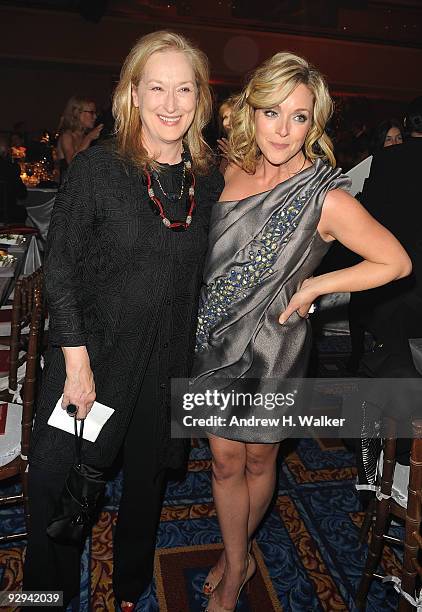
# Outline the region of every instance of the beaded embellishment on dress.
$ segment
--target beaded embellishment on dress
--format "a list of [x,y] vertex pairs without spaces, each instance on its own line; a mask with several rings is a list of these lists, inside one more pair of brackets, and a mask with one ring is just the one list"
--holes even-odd
[[273,273],[272,266],[282,249],[288,241],[297,225],[297,217],[305,204],[312,194],[313,189],[307,191],[302,195],[298,195],[289,205],[272,215],[260,234],[254,240],[252,244],[258,248],[249,251],[249,261],[242,265],[232,269],[229,274],[217,278],[208,285],[204,301],[199,306],[196,342],[196,353],[207,348],[211,330],[229,314],[228,309],[232,304],[241,299],[247,297],[247,290],[256,287],[266,278]]

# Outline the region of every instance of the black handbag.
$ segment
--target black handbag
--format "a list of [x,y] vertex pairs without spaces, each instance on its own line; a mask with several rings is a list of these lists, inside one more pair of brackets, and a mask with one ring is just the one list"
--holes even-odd
[[66,479],[62,493],[56,504],[55,510],[47,528],[47,534],[54,540],[61,543],[83,544],[85,539],[93,525],[95,520],[100,499],[104,491],[106,481],[102,472],[83,463],[81,459],[81,451],[84,421],[81,421],[79,434],[77,428],[77,421],[75,417],[75,432],[76,462],[72,467]]

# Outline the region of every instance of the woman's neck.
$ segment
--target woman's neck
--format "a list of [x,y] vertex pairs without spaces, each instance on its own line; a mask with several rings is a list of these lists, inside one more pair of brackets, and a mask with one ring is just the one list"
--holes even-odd
[[160,163],[172,165],[179,163],[182,159],[182,155],[183,145],[181,140],[170,143],[155,143],[150,142],[147,136],[144,133],[142,138],[143,144],[151,158]]
[[256,174],[264,186],[268,186],[270,188],[288,179],[297,174],[306,167],[310,166],[310,163],[303,154],[301,151],[300,154],[280,165],[271,164],[263,155],[258,163]]
[[180,146],[179,146],[173,150],[167,150],[161,149],[160,153],[155,158],[156,161],[160,163],[172,165],[177,164],[182,161],[182,151]]

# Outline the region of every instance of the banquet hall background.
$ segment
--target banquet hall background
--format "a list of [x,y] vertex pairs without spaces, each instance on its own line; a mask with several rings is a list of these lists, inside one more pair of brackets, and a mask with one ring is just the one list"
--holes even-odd
[[[67,100],[74,94],[83,94],[95,101],[99,115],[96,122],[105,124],[103,138],[112,135],[111,96],[119,77],[120,64],[138,37],[161,28],[179,31],[196,43],[209,57],[216,114],[205,132],[209,143],[217,152],[217,140],[221,135],[217,110],[222,101],[241,89],[249,73],[266,58],[283,49],[305,56],[325,74],[336,106],[329,128],[340,167],[348,171],[374,152],[374,135],[381,121],[393,118],[401,122],[409,102],[422,94],[422,2],[418,0],[173,0],[8,0],[0,2],[0,141],[10,147],[8,153],[26,190],[17,195],[21,219],[8,215],[0,189],[0,224],[30,227],[31,231],[10,248],[0,242],[0,336],[10,336],[14,283],[40,268],[49,220],[60,178],[56,148],[59,123]],[[367,555],[367,544],[358,541],[365,513],[355,486],[357,470],[353,448],[339,440],[312,438],[286,443],[280,453],[278,486],[274,502],[253,546],[259,567],[250,592],[242,598],[239,610],[253,612],[289,611],[300,612],[356,610],[355,598]],[[138,603],[137,611],[192,612],[202,609],[201,582],[222,548],[210,488],[210,453],[206,441],[194,439],[186,480],[169,484],[159,529],[154,582]],[[104,507],[84,550],[80,597],[73,610],[113,610],[111,534],[116,521],[121,485],[118,466],[110,477]],[[346,303],[333,301],[314,316],[315,350],[312,367],[314,377],[347,378],[356,372],[351,365],[351,344]],[[0,591],[16,591],[21,587],[25,539],[0,542]],[[397,610],[398,596],[393,584],[372,583],[367,610]],[[23,507],[7,505],[0,509],[1,533],[25,530]],[[383,551],[381,572],[400,576],[403,553],[391,543]],[[10,361],[5,346],[0,352],[0,380],[6,381],[0,392],[8,391]],[[0,479],[0,496],[20,493],[18,481]],[[339,266],[346,254],[333,249],[325,264],[327,270]],[[403,524],[394,521],[390,535],[403,537]],[[371,349],[371,337],[365,334],[363,351]]]

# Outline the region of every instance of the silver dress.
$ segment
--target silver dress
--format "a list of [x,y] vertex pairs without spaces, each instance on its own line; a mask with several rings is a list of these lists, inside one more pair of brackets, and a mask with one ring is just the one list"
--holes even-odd
[[[209,245],[200,300],[195,361],[191,381],[204,389],[208,383],[215,389],[215,379],[225,379],[232,389],[235,382],[238,390],[249,379],[260,380],[254,387],[255,392],[265,388],[265,379],[301,378],[306,375],[311,342],[310,322],[294,313],[283,326],[278,323],[278,318],[303,280],[311,276],[330,246],[321,239],[317,229],[325,196],[328,190],[349,187],[351,181],[338,169],[334,169],[317,159],[315,164],[268,191],[239,200],[217,203],[212,211]],[[282,428],[269,430],[256,427],[224,430],[210,428],[210,433],[246,442],[277,442],[285,438]]]

